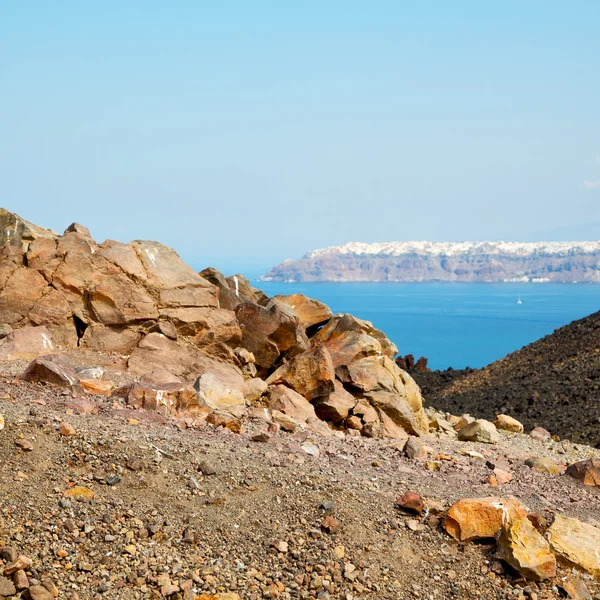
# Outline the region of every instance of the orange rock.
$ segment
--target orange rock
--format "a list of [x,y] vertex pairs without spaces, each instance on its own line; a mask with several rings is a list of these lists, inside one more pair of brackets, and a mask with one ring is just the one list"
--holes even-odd
[[511,499],[495,497],[483,498],[462,499],[457,502],[449,509],[444,522],[444,527],[451,536],[460,541],[468,541],[495,537],[502,527],[503,523],[510,522],[517,518],[526,518],[526,512],[518,502]]
[[498,540],[498,547],[497,556],[519,572],[524,578],[539,581],[554,577],[556,573],[556,560],[550,549],[549,544],[535,528],[526,517],[516,519],[511,522],[505,522]]
[[90,379],[80,379],[79,383],[88,394],[107,396],[111,393],[114,388],[114,384],[110,381],[106,380]]
[[85,487],[81,486],[76,486],[69,489],[64,492],[64,495],[68,497],[77,497],[81,496],[86,499],[91,499],[96,495],[91,490]]
[[600,459],[591,459],[581,461],[573,464],[568,467],[566,473],[572,477],[581,480],[585,485],[595,487],[600,487]]
[[76,435],[76,431],[74,427],[70,424],[66,422],[60,423],[59,430],[62,436],[72,436]]

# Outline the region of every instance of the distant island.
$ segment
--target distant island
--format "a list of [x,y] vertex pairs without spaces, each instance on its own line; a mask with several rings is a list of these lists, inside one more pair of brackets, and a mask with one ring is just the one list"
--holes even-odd
[[507,282],[600,283],[600,241],[578,242],[431,242],[412,242],[365,243],[357,242],[310,251],[298,260],[288,259],[273,268],[260,279],[264,281],[292,282],[479,282],[492,283]]

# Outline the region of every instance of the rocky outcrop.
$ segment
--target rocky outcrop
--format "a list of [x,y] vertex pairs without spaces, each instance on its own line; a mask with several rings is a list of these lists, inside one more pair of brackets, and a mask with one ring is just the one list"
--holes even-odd
[[[348,427],[369,436],[405,437],[407,433],[417,435],[427,432],[420,391],[413,379],[393,361],[398,349],[385,335],[368,322],[346,314],[333,315],[327,305],[299,294],[269,298],[241,275],[226,277],[211,267],[198,274],[171,249],[153,241],[135,241],[128,244],[110,240],[97,244],[85,227],[73,223],[61,236],[26,222],[6,211],[0,214],[0,224],[4,223],[4,245],[0,259],[0,324],[5,335],[0,340],[0,359],[32,358],[79,346],[98,351],[126,355],[128,374],[143,379],[127,392],[117,391],[131,407],[157,410],[167,415],[186,413],[216,414],[216,422],[242,418],[253,404],[270,404],[280,421],[289,420],[323,434]],[[77,383],[58,362],[46,357],[31,364],[24,377],[29,380],[62,385]],[[299,418],[297,411],[301,406],[308,412]]]
[[311,251],[298,260],[287,260],[274,267],[262,279],[267,281],[298,282],[333,281],[412,282],[444,281],[453,282],[497,282],[516,281],[587,282],[600,283],[600,242],[557,242],[553,243],[483,242],[434,243],[430,242],[391,242],[374,244],[354,243]]

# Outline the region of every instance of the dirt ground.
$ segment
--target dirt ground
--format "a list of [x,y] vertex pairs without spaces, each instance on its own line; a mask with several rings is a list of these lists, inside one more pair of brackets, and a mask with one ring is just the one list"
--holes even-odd
[[[428,470],[426,462],[408,459],[393,440],[278,433],[263,443],[251,438],[265,428],[261,422],[246,421],[243,434],[206,425],[190,427],[183,421],[125,407],[120,401],[16,380],[23,364],[0,364],[0,412],[6,419],[0,434],[0,547],[11,547],[33,559],[30,581],[53,582],[59,598],[106,599],[195,598],[203,593],[236,592],[243,599],[275,598],[406,599],[561,597],[560,581],[571,572],[561,566],[558,578],[539,584],[523,581],[515,572],[504,572],[494,558],[494,543],[458,544],[443,530],[439,517],[428,515],[414,532],[415,516],[397,510],[396,500],[410,490],[449,506],[460,497],[514,496],[530,509],[547,515],[558,512],[600,525],[600,492],[566,476],[546,475],[530,469],[523,462],[530,456],[544,456],[565,464],[600,454],[599,450],[567,442],[537,441],[525,435],[500,432],[500,444],[488,445],[431,436],[425,439],[438,470]],[[490,462],[506,460],[515,479],[496,488],[489,484]],[[112,379],[121,379],[118,359],[79,353],[80,364],[103,363]],[[92,498],[64,496],[78,485],[91,490]],[[74,427],[75,435],[62,435],[58,427],[65,421]],[[600,588],[588,580],[588,589],[600,599]],[[336,518],[329,530],[322,525],[328,514]],[[476,450],[485,458],[463,456],[464,450]]]

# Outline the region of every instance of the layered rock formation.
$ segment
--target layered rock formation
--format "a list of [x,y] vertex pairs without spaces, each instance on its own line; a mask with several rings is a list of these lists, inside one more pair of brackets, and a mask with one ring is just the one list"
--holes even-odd
[[262,278],[267,281],[298,282],[330,281],[413,282],[442,281],[455,282],[585,282],[600,283],[600,242],[543,242],[539,243],[487,242],[436,243],[428,242],[391,242],[374,244],[354,243],[311,251],[298,260],[287,260],[276,266]]
[[[278,410],[299,427],[308,426],[323,431],[323,423],[316,424],[314,419],[327,421],[332,428],[360,431],[365,435],[401,437],[426,431],[420,390],[411,377],[394,362],[397,349],[386,336],[369,323],[347,315],[333,315],[326,305],[298,294],[269,298],[240,275],[227,278],[213,268],[199,274],[183,263],[174,250],[152,241],[135,241],[127,244],[109,240],[98,245],[85,227],[74,223],[61,235],[29,223],[7,211],[0,212],[2,250],[0,260],[0,359],[31,358],[78,346],[97,351],[125,354],[129,373],[145,378],[145,387],[123,392],[133,405],[175,412],[226,413],[230,417],[241,418],[252,405]],[[283,388],[298,395],[295,402],[281,402],[276,390]],[[192,383],[197,393],[188,394]]]

